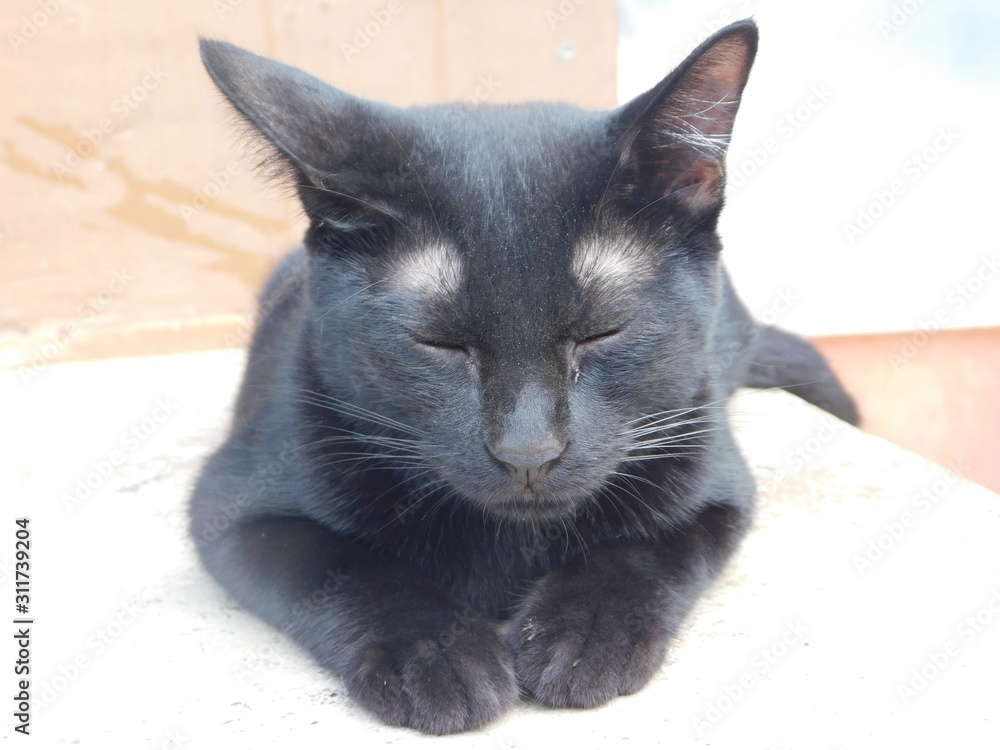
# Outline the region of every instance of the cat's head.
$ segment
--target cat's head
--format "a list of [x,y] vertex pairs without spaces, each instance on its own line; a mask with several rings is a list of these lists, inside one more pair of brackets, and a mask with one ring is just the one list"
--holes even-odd
[[[265,137],[295,185],[311,223],[306,240],[310,261],[308,342],[325,392],[356,407],[349,418],[355,430],[380,435],[378,447],[399,464],[503,518],[539,519],[569,511],[597,496],[631,456],[679,452],[685,440],[657,446],[656,415],[680,414],[711,394],[709,349],[720,291],[719,244],[715,230],[723,200],[725,152],[758,41],[755,24],[745,20],[716,33],[655,88],[613,112],[592,112],[561,104],[440,105],[403,109],[355,98],[295,69],[219,42],[202,42],[203,60],[218,86],[252,127]],[[361,409],[381,415],[378,420],[359,416]]]

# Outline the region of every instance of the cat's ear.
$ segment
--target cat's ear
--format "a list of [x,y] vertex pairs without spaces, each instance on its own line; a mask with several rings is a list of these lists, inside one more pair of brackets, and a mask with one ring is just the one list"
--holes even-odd
[[394,215],[388,197],[394,190],[382,179],[393,175],[387,164],[398,165],[404,137],[401,125],[395,122],[395,108],[355,98],[300,70],[220,41],[201,39],[200,46],[202,61],[215,83],[243,119],[272,146],[281,168],[295,183],[310,218],[347,224],[378,214]]
[[622,131],[622,157],[628,193],[649,203],[669,196],[698,218],[721,207],[725,180],[725,159],[735,118],[757,48],[758,34],[756,24],[750,19],[730,24],[704,42],[660,84],[623,107],[617,115]]

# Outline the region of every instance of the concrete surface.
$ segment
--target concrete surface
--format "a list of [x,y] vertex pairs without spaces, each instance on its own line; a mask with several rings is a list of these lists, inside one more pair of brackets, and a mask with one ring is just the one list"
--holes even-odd
[[[31,534],[31,737],[16,734],[10,701],[0,735],[8,747],[191,748],[321,747],[572,748],[646,747],[767,749],[1000,747],[997,682],[1000,662],[1000,497],[904,450],[854,429],[781,392],[747,392],[731,406],[741,441],[760,484],[760,510],[755,529],[724,577],[698,607],[660,675],[643,692],[591,711],[554,711],[526,705],[480,733],[434,739],[378,724],[347,698],[340,683],[277,633],[233,606],[199,567],[185,532],[185,500],[200,463],[223,434],[243,360],[237,351],[204,354],[51,366],[33,374],[0,372],[0,482],[6,506],[0,553],[3,611],[14,620],[15,518],[28,517]],[[2,690],[15,695],[16,639],[9,638]]]

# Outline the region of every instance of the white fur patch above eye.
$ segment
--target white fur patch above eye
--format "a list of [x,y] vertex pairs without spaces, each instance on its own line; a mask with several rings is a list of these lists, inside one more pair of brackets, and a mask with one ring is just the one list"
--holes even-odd
[[604,237],[589,237],[581,240],[575,245],[573,252],[571,270],[578,283],[585,288],[626,289],[649,278],[654,270],[653,256],[648,249],[635,242],[620,238],[612,239]]
[[463,276],[463,264],[461,258],[452,246],[442,243],[437,243],[412,249],[405,253],[393,266],[390,279],[394,286],[429,297],[442,298],[452,297],[459,289]]

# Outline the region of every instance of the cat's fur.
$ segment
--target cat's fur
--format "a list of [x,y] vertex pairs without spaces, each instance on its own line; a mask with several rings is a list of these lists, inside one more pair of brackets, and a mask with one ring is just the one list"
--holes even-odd
[[287,633],[342,679],[353,697],[385,721],[439,734],[476,728],[504,713],[521,693],[551,706],[594,706],[639,689],[654,675],[691,605],[728,559],[749,524],[755,489],[726,423],[725,400],[738,385],[783,386],[845,419],[856,421],[854,406],[816,351],[797,337],[755,324],[734,294],[721,265],[716,225],[723,198],[725,150],[757,44],[756,26],[745,20],[715,34],[654,89],[613,112],[593,112],[562,104],[442,105],[403,109],[354,98],[294,69],[222,43],[202,42],[203,59],[215,82],[249,124],[269,142],[295,186],[311,222],[304,248],[285,260],[268,283],[231,434],[203,471],[192,498],[191,530],[204,564],[237,602]]

